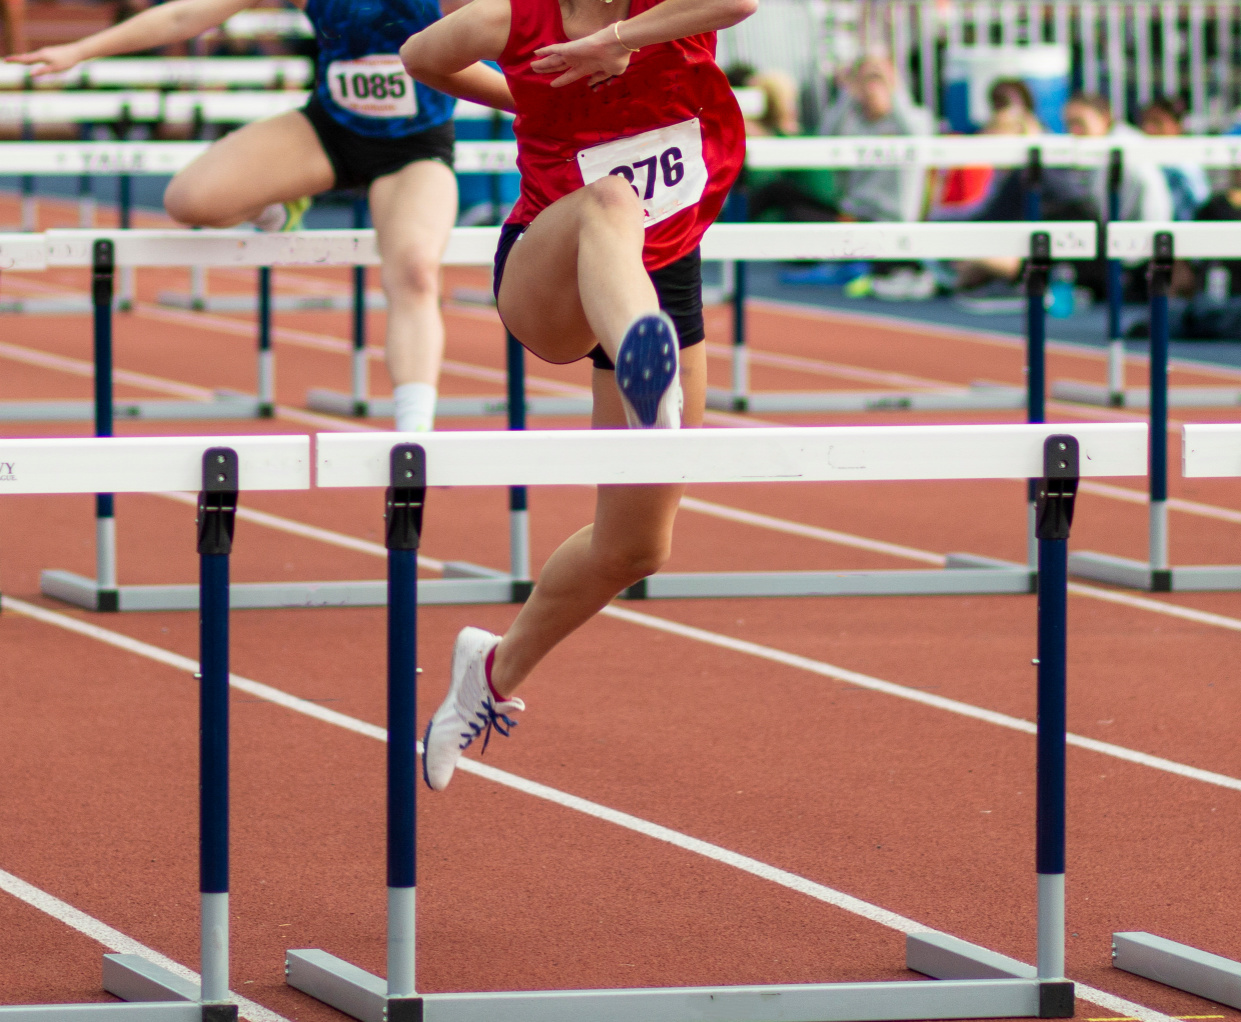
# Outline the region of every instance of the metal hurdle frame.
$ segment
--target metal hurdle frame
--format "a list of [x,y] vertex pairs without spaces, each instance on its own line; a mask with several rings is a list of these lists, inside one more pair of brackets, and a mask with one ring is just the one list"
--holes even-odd
[[[1168,292],[1174,258],[1234,258],[1241,253],[1235,225],[1225,222],[1115,223],[1108,232],[1109,255],[1118,259],[1133,258],[1150,260],[1151,328],[1149,403],[1150,415],[1149,512],[1149,554],[1146,562],[1090,551],[1077,552],[1070,557],[1070,572],[1075,576],[1126,587],[1156,592],[1241,590],[1241,565],[1172,566],[1169,560],[1167,435],[1169,398],[1168,375]],[[1185,388],[1215,394],[1224,388]]]
[[[309,489],[309,437],[303,436],[266,437],[38,439],[0,440],[6,470],[0,477],[0,493],[91,493],[107,488],[124,492],[157,492],[198,489],[197,548],[200,558],[200,812],[201,984],[194,984],[137,955],[109,954],[103,957],[103,989],[129,1003],[0,1006],[0,1020],[10,1022],[52,1022],[63,1019],[119,1019],[143,1022],[232,1022],[238,1018],[237,1004],[229,1002],[229,786],[228,763],[229,699],[229,559],[239,489]],[[111,492],[97,497],[111,501]]]
[[[1241,962],[1143,931],[1113,933],[1113,963],[1114,967],[1241,1010]],[[1182,475],[1189,478],[1241,476],[1241,424],[1185,424],[1183,428]]]
[[[391,434],[320,434],[317,440],[318,486],[387,486],[386,543],[389,551],[388,676],[388,877],[387,980],[378,978],[319,948],[288,951],[285,972],[289,984],[364,1022],[476,1022],[497,1018],[559,1022],[588,1018],[605,1022],[684,1022],[705,1017],[720,1022],[783,1022],[1031,1016],[1070,1017],[1074,1009],[1073,984],[1064,977],[1064,848],[1067,544],[1079,472],[1128,474],[1142,464],[1145,428],[1140,424],[1110,424],[1102,434],[1092,426],[850,427],[679,433],[574,431],[430,434],[413,444]],[[1037,892],[1038,964],[1034,968],[939,933],[909,940],[906,963],[937,981],[485,993],[419,994],[415,979],[417,739],[417,558],[427,486],[597,483],[738,482],[805,480],[1032,477],[1041,477],[1039,508]]]
[[[110,335],[111,317],[107,286],[113,264],[183,265],[191,245],[200,263],[214,265],[267,265],[283,263],[362,265],[376,262],[373,232],[329,231],[268,235],[245,232],[130,231],[110,241],[95,232],[49,232],[49,261],[58,265],[84,265],[93,260],[96,268],[96,429],[101,436],[112,432]],[[1036,591],[1037,558],[1032,538],[1026,565],[968,554],[949,554],[945,568],[850,571],[721,572],[657,574],[628,589],[624,596],[631,599],[776,596],[1021,594]],[[976,224],[953,232],[951,255],[969,252],[1020,252],[1022,242],[1030,241],[1031,385],[1030,422],[1042,421],[1042,295],[1046,279],[1044,269],[1052,255],[1094,257],[1094,224],[1061,223],[1049,231],[1023,235],[1010,224]],[[97,514],[97,571],[94,580],[63,570],[45,570],[40,581],[43,594],[89,609],[118,611],[192,609],[198,596],[190,585],[119,586],[111,505],[100,504]],[[424,584],[424,603],[521,602],[531,590],[525,491],[515,485],[510,500],[510,568],[507,573],[462,562],[447,564],[444,579]],[[833,250],[852,228],[842,226],[723,224],[709,230],[703,248],[711,257],[791,259]],[[339,582],[249,583],[232,587],[234,607],[383,605],[387,589],[380,580]],[[920,251],[938,225],[864,225],[862,231],[886,252]],[[489,259],[495,244],[496,228],[455,230],[444,261],[470,265]],[[525,389],[520,346],[509,339],[510,428],[522,429],[526,412],[539,413],[538,401],[516,401]],[[492,399],[456,398],[456,403],[501,404]],[[1029,510],[1031,537],[1035,512]]]
[[[1127,388],[1125,382],[1126,351],[1121,322],[1122,300],[1122,263],[1126,257],[1133,258],[1126,241],[1112,246],[1110,239],[1115,231],[1122,238],[1130,238],[1134,228],[1150,228],[1150,224],[1127,223],[1119,220],[1120,191],[1125,159],[1143,163],[1195,163],[1205,167],[1230,168],[1241,167],[1241,138],[1227,136],[1158,138],[1132,137],[1108,138],[1078,140],[1086,152],[1108,145],[1108,220],[1105,243],[1108,251],[1108,319],[1107,384],[1101,385],[1075,380],[1059,380],[1052,383],[1052,395],[1055,399],[1098,406],[1139,409],[1150,407],[1149,391],[1145,388]],[[1167,389],[1167,407],[1227,407],[1241,405],[1241,387],[1176,387]],[[1178,228],[1189,222],[1177,222]]]

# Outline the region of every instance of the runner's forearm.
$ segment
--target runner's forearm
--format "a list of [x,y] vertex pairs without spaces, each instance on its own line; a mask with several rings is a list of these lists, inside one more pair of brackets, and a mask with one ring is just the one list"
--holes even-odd
[[511,112],[515,110],[513,100],[503,75],[485,64],[478,63],[450,75],[423,70],[413,75],[418,81],[441,92],[490,107]]
[[620,32],[626,46],[632,49],[731,27],[747,18],[757,10],[759,0],[663,0],[642,13],[621,23]]
[[251,6],[254,0],[207,0],[171,0],[167,3],[152,7],[119,24],[80,40],[75,44],[84,60],[154,48],[191,39],[207,29],[217,26],[233,13]]

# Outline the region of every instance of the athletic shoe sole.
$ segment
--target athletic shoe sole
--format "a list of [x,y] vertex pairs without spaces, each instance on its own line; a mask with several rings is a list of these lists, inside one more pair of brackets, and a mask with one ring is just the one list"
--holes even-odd
[[665,312],[640,316],[628,328],[617,352],[616,378],[630,428],[679,428],[681,407],[678,344],[675,326]]

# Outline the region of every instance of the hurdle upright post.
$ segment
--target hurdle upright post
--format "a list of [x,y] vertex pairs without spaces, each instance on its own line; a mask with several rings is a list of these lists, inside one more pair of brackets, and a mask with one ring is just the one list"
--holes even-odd
[[[1031,236],[1026,272],[1027,310],[1027,422],[1032,423],[1045,423],[1045,369],[1046,311],[1045,302],[1051,267],[1051,252],[1050,235],[1046,232],[1034,232]],[[1037,537],[1037,497],[1039,480],[1031,479],[1028,484],[1027,507],[1027,564],[1032,571],[1037,570],[1039,561],[1039,545]]]
[[275,368],[272,344],[272,268],[268,266],[258,267],[257,282],[257,315],[258,337],[257,368],[257,391],[258,401],[257,412],[259,417],[270,418],[275,414],[275,397],[274,378]]
[[[1121,319],[1123,299],[1122,265],[1118,259],[1108,258],[1106,264],[1107,273],[1106,284],[1107,301],[1108,353],[1107,369],[1108,381],[1108,403],[1115,407],[1122,407],[1125,402],[1125,373],[1124,368],[1125,352]],[[1121,149],[1113,148],[1109,155],[1107,178],[1107,216],[1105,228],[1121,219],[1120,195],[1123,178],[1123,154]],[[1101,242],[1100,249],[1103,254],[1107,252],[1106,237]]]
[[[351,393],[353,415],[365,417],[368,413],[369,378],[366,345],[366,304],[367,268],[363,265],[352,267],[352,338]],[[360,230],[367,226],[367,204],[365,199],[355,199],[353,203],[353,227]]]
[[[204,451],[202,489],[199,496],[197,523],[200,564],[200,863],[201,930],[201,1003],[224,1006],[229,996],[229,564],[238,496],[238,455],[232,448],[216,447]],[[236,1017],[236,1005],[229,1012],[215,1016],[213,1022]]]
[[1077,439],[1067,435],[1051,435],[1044,442],[1044,477],[1040,482],[1037,511],[1037,532],[1039,545],[1037,670],[1038,684],[1036,862],[1038,889],[1037,973],[1040,983],[1040,1017],[1072,1014],[1073,987],[1065,978],[1065,829],[1067,598],[1068,542],[1080,469],[1080,453]]
[[1157,232],[1153,239],[1153,256],[1150,266],[1150,393],[1149,546],[1150,586],[1152,591],[1168,592],[1172,587],[1168,542],[1167,435],[1169,312],[1168,304],[1174,257],[1174,240],[1171,232]]
[[[528,491],[526,486],[511,486],[509,490],[510,530],[510,575],[513,581],[513,599],[517,602],[524,600],[532,587],[531,578],[528,503]],[[520,342],[506,329],[507,395],[508,430],[525,430],[527,419],[525,376],[525,352]]]
[[1042,217],[1042,203],[1043,171],[1041,149],[1037,146],[1033,146],[1028,149],[1027,161],[1023,176],[1025,215],[1026,221],[1040,221]]
[[416,796],[418,783],[417,730],[417,563],[426,488],[425,451],[417,444],[396,444],[390,457],[390,485],[387,492],[385,542],[388,552],[388,612],[387,872],[388,894],[386,1019],[390,1022],[421,1019],[421,1003],[416,994],[415,951],[416,900]]
[[[92,296],[93,316],[95,437],[109,437],[113,435],[113,383],[112,308],[115,267],[115,255],[113,241],[101,239],[94,242],[92,253]],[[118,611],[119,605],[114,494],[106,493],[96,495],[96,609],[102,611]]]
[[[119,175],[118,190],[118,207],[119,211],[118,226],[123,230],[132,229],[132,179],[129,174],[123,173]],[[120,272],[119,307],[125,310],[132,309],[135,295],[135,268],[131,266],[122,266]]]

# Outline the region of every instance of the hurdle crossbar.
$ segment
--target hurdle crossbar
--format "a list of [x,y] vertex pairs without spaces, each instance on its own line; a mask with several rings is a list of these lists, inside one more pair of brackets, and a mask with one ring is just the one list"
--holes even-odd
[[200,609],[200,911],[201,983],[195,984],[137,955],[104,955],[103,989],[129,1003],[0,1006],[0,1021],[37,1022],[65,1019],[138,1020],[142,1022],[235,1022],[239,1013],[229,991],[229,779],[228,775],[229,683],[229,563],[238,493],[242,490],[280,490],[309,488],[309,436],[266,437],[186,438],[0,439],[0,494],[55,494],[113,492],[161,492],[177,489],[198,490],[197,550],[200,556],[200,578],[196,587]]
[[[1212,565],[1172,566],[1169,555],[1167,424],[1172,391],[1168,386],[1168,348],[1169,336],[1168,295],[1174,258],[1218,255],[1230,251],[1241,255],[1241,243],[1227,241],[1227,224],[1193,223],[1148,223],[1115,225],[1109,235],[1118,252],[1146,252],[1151,258],[1150,302],[1151,328],[1149,401],[1150,436],[1148,558],[1144,561],[1090,551],[1075,552],[1070,559],[1070,571],[1078,576],[1117,585],[1151,591],[1233,591],[1241,589],[1241,565]],[[1233,404],[1241,403],[1241,392],[1233,391]]]
[[[316,475],[320,486],[388,486],[388,658],[388,880],[387,978],[382,980],[321,949],[290,950],[285,958],[288,983],[365,1022],[418,1019],[427,1022],[478,1022],[499,1017],[538,1022],[562,1022],[586,1018],[615,1022],[684,1022],[706,1018],[721,1022],[784,1022],[1073,1015],[1073,985],[1064,976],[1064,846],[1067,542],[1080,467],[1102,475],[1131,473],[1144,457],[1144,428],[1127,423],[1100,433],[1090,427],[955,426],[915,428],[871,427],[736,431],[431,434],[416,438],[370,434],[320,434]],[[416,985],[417,609],[422,585],[416,574],[428,485],[558,484],[566,481],[610,484],[875,479],[1025,478],[1040,477],[1039,506],[1037,848],[1038,961],[1033,973],[995,975],[1007,959],[959,941],[950,948],[953,970],[976,974],[925,982],[433,994],[419,993]],[[909,963],[936,972],[944,963],[916,951]]]

